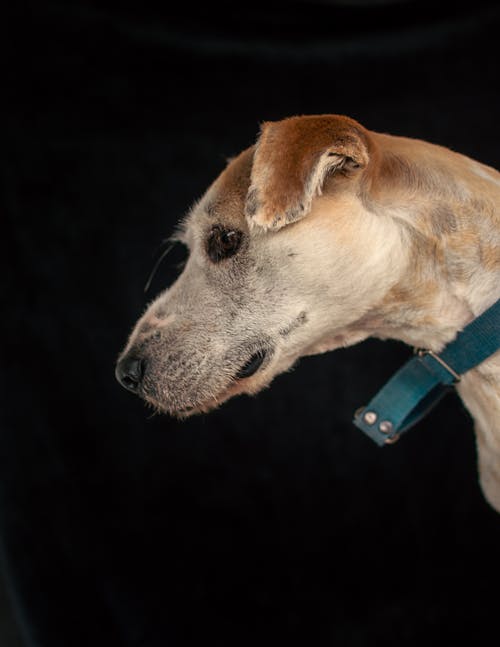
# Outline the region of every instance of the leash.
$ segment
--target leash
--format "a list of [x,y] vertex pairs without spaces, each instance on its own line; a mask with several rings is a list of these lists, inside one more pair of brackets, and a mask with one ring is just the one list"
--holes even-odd
[[470,323],[438,355],[431,350],[417,349],[414,357],[399,369],[368,405],[357,410],[353,423],[380,446],[394,443],[400,436],[418,422],[459,382],[462,375],[481,363],[500,349],[500,299],[495,304]]

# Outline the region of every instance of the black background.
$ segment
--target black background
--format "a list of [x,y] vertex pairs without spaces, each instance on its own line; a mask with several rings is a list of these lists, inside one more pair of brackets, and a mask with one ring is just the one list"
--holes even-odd
[[142,290],[164,238],[225,165],[225,160],[255,141],[260,122],[297,114],[336,112],[354,117],[370,129],[432,140],[497,167],[499,162],[498,10],[493,3],[476,1],[464,6],[423,2],[277,3],[158,7],[144,3],[37,3],[6,14],[2,23],[1,101],[2,383],[0,466],[0,523],[5,568],[26,644],[45,647],[101,645],[188,646],[213,642],[218,645],[442,645],[460,639],[483,644],[497,635],[500,518],[485,502],[478,487],[471,417],[453,394],[401,442],[382,451],[351,425],[351,416],[411,353],[403,344],[376,341],[304,361],[258,396],[236,398],[214,413],[182,423],[156,416],[114,381],[114,362],[131,328],[147,302],[176,276],[176,258],[164,262],[148,296]]

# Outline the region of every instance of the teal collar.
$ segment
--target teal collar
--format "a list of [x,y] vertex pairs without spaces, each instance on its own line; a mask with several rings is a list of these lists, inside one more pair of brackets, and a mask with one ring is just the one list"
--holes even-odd
[[381,446],[395,442],[398,438],[426,415],[448,391],[452,389],[462,375],[481,363],[500,349],[500,300],[469,324],[438,354],[428,350],[417,350],[415,356],[404,365],[366,406],[361,408],[355,413],[354,424]]

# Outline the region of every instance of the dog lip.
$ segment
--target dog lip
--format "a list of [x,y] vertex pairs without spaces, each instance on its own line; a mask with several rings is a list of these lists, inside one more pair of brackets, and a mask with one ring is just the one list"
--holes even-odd
[[193,405],[194,406],[190,406],[180,409],[179,409],[175,412],[178,416],[182,417],[186,417],[190,415],[191,413],[195,413],[197,411],[197,407]]
[[242,379],[250,377],[256,373],[262,365],[266,356],[266,350],[260,350],[255,352],[240,369],[236,375],[236,379]]
[[[159,412],[165,413],[181,420],[191,417],[192,415],[206,413],[217,407],[233,395],[244,392],[242,389],[246,379],[256,374],[263,365],[267,365],[270,358],[273,354],[273,349],[260,344],[256,345],[259,350],[253,352],[246,362],[232,378],[229,378],[225,386],[221,385],[220,390],[205,399],[191,401],[189,404],[162,402],[154,393],[148,393],[148,389],[142,389],[140,395]],[[247,352],[251,352],[250,348]]]

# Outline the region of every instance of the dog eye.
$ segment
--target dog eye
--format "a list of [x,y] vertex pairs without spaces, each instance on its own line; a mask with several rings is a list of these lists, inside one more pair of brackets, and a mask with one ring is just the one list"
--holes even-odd
[[207,252],[210,259],[215,263],[219,262],[236,254],[240,246],[242,238],[242,232],[236,230],[228,229],[220,225],[215,225],[211,230],[207,240]]

